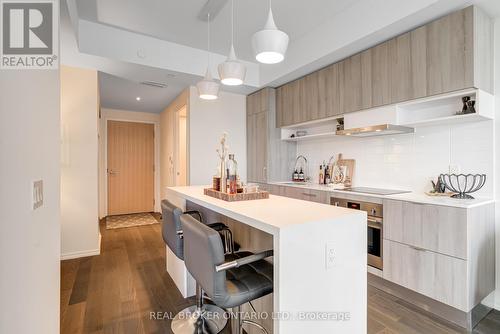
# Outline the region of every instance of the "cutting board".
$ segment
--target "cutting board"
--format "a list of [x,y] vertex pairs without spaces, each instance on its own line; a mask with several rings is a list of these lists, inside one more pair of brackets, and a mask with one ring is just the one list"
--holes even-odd
[[354,173],[355,165],[355,159],[344,159],[341,153],[340,155],[339,153],[337,161],[337,165],[346,167],[346,177],[344,183],[345,186],[348,187],[352,186],[352,182]]

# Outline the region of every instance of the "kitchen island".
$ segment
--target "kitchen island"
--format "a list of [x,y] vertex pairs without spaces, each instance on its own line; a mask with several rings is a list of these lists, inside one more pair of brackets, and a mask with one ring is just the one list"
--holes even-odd
[[[358,211],[278,196],[270,195],[269,199],[235,202],[227,202],[203,195],[203,186],[188,186],[167,188],[167,198],[180,207],[185,208],[189,202],[230,218],[240,223],[272,235],[274,254],[272,259],[274,271],[273,314],[267,315],[274,318],[272,332],[289,334],[310,332],[315,333],[366,333],[367,306],[366,243],[367,238],[366,213]],[[183,262],[177,259],[167,248],[167,270],[184,296],[194,295],[194,282],[185,268]]]

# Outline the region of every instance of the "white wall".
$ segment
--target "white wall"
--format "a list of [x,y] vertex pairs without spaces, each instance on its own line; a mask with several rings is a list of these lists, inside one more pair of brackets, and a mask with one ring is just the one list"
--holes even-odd
[[[0,333],[59,333],[60,257],[60,156],[59,70],[0,70],[0,244]],[[44,184],[44,205],[36,210],[32,211],[32,182],[41,179]]]
[[198,96],[196,87],[190,87],[189,119],[189,179],[191,185],[202,185],[211,184],[212,178],[216,172],[219,159],[215,149],[221,147],[219,143],[223,132],[227,132],[228,138],[229,152],[235,154],[235,159],[238,163],[238,171],[242,180],[245,181],[247,173],[246,150],[246,96],[224,92],[220,92],[218,100],[210,101],[202,100]]
[[500,310],[500,142],[499,144],[500,136],[500,18],[495,20],[494,33],[495,40],[494,47],[495,60],[494,67],[495,95],[496,98],[495,103],[495,141],[494,139],[495,147],[495,153],[496,159],[495,163],[496,179],[495,191],[496,199],[496,275],[496,308]]
[[62,235],[61,252],[61,258],[66,259],[100,254],[98,203],[98,117],[99,105],[97,71],[61,66],[61,135],[62,139],[61,154],[61,231]]
[[319,141],[299,142],[297,146],[298,154],[302,154],[310,160],[309,167],[313,180],[317,181],[319,164],[328,159],[332,155],[342,153],[344,157],[356,159],[356,163],[353,182],[355,186],[361,186],[404,189],[420,192],[430,190],[430,179],[436,179],[440,173],[447,173],[450,165],[457,165],[463,173],[485,173],[487,177],[487,183],[475,196],[493,197],[494,179],[494,121],[486,121],[470,124],[426,127],[418,128],[414,134],[362,138],[338,137]]
[[150,123],[154,124],[154,129],[155,137],[154,141],[155,163],[154,190],[155,194],[155,211],[160,212],[160,139],[160,115],[155,113],[142,112],[136,111],[102,108],[101,111],[101,118],[99,124],[99,181],[99,218],[107,217],[107,130],[107,121],[111,120],[126,121],[142,123]]

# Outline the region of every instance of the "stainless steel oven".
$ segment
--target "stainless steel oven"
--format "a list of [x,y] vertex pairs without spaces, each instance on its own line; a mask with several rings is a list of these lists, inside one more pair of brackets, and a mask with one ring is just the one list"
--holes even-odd
[[367,243],[368,265],[383,270],[383,264],[383,206],[382,204],[343,199],[331,197],[330,204],[333,205],[352,209],[361,210],[367,212],[368,217],[367,220]]

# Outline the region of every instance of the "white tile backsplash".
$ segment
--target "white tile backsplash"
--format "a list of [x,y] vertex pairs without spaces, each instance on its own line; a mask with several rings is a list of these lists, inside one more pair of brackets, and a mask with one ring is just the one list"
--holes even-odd
[[313,182],[317,182],[319,165],[324,161],[328,161],[330,156],[342,153],[344,157],[356,159],[356,163],[354,175],[354,185],[361,186],[403,189],[419,192],[430,190],[430,179],[436,179],[440,173],[447,173],[450,165],[457,165],[462,173],[484,173],[488,176],[485,186],[475,195],[487,197],[493,197],[494,139],[494,127],[493,120],[475,123],[444,126],[437,126],[417,128],[415,133],[389,136],[359,138],[351,137],[337,137],[325,139],[298,142],[297,147],[298,154],[304,155],[309,161],[309,173]]

